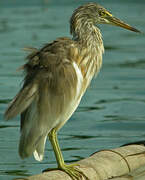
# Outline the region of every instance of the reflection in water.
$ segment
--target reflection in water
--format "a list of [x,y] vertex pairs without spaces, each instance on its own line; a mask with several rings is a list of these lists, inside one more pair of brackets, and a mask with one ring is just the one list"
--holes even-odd
[[144,102],[145,104],[145,99],[141,99],[131,98],[122,98],[120,99],[104,99],[103,101],[103,99],[96,102],[96,104],[103,104],[108,103],[106,104],[111,103],[120,102],[124,102],[127,101],[125,102],[131,101],[135,102],[134,101]]
[[61,148],[63,152],[64,151],[69,151],[76,150],[80,150],[80,148],[73,147],[71,148]]
[[136,61],[135,62],[127,61],[123,63],[122,63],[118,65],[122,68],[126,68],[124,67],[129,68],[140,68],[144,69],[145,67],[145,59],[141,59]]
[[83,107],[79,107],[77,110],[77,112],[85,112],[90,111],[101,110],[105,108],[106,107],[102,107],[92,106],[85,107],[87,106]]
[[12,99],[0,99],[0,104],[8,104],[11,100]]
[[[53,29],[57,28],[57,26],[56,26],[52,24],[44,24],[36,25],[38,24],[34,24],[32,25],[28,25],[24,28],[27,28],[31,30],[32,29],[37,29],[44,30]],[[60,27],[58,27],[58,28],[59,28]]]
[[107,50],[111,51],[109,50],[116,50],[120,48],[116,46],[112,46],[106,45],[105,48],[106,52]]
[[17,125],[0,125],[0,128],[4,128],[15,127],[20,127]]
[[68,135],[68,137],[64,139],[66,140],[67,138],[67,140],[76,139],[90,139],[95,137],[97,136],[85,135]]
[[4,175],[8,175],[15,176],[15,175],[20,176],[30,176],[30,175],[26,170],[22,171],[24,170],[14,170],[4,171],[0,170],[0,174]]

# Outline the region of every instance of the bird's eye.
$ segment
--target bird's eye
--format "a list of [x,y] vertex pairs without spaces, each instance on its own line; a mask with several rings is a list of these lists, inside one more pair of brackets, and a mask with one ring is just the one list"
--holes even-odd
[[101,10],[100,12],[99,10],[99,15],[104,17],[105,16],[107,15],[106,12]]
[[112,16],[112,14],[110,12],[100,9],[99,13],[100,17]]

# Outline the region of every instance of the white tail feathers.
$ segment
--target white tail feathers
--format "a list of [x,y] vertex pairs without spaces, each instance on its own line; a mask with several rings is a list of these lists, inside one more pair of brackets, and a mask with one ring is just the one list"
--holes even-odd
[[44,156],[44,151],[46,139],[47,136],[43,136],[41,137],[36,135],[36,137],[32,136],[34,137],[28,136],[21,136],[20,140],[19,149],[19,153],[21,158],[23,159],[28,157],[32,155],[33,154],[35,159],[38,161],[42,161]]
[[34,158],[38,161],[42,161],[43,159],[43,154],[39,154],[36,150],[33,152]]
[[38,161],[42,161],[43,160],[44,152],[45,145],[47,136],[46,136],[42,138],[41,138],[38,144],[36,149],[33,154],[35,159]]

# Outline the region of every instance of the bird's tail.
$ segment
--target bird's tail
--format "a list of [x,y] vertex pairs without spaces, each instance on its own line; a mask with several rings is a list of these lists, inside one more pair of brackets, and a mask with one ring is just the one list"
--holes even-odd
[[42,161],[43,160],[44,152],[45,145],[47,136],[44,137],[40,139],[42,140],[39,140],[39,145],[38,143],[37,147],[33,153],[34,157],[37,161]]
[[39,114],[37,108],[37,103],[34,101],[33,101],[29,108],[30,109],[28,109],[22,113],[21,118],[23,122],[22,124],[20,141],[19,146],[19,152],[20,156],[22,159],[30,156],[33,154],[36,160],[40,161],[43,159],[44,153],[45,144],[48,133],[48,128],[47,126],[43,126],[42,119],[40,121]]
[[33,154],[35,159],[38,161],[42,161],[43,160],[45,144],[47,136],[48,135],[44,135],[40,136],[38,131],[33,129],[30,130],[32,131],[27,134],[27,133],[24,132],[28,131],[23,129],[23,132],[21,134],[19,146],[19,154],[22,159],[23,159],[32,155]]
[[44,150],[47,134],[47,126],[43,126],[43,124],[39,117],[37,106],[37,96],[36,96],[38,88],[36,84],[32,83],[31,83],[21,89],[20,91],[12,101],[9,106],[5,113],[5,119],[9,120],[19,114],[21,114],[21,134],[19,146],[19,153],[21,158],[25,158],[31,156],[33,153],[36,160],[41,161],[43,158]]

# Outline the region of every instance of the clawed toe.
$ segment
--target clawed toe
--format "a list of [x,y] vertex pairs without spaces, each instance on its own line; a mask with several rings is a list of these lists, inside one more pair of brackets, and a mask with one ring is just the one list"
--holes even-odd
[[77,168],[78,165],[78,167],[81,165],[77,164],[73,164],[67,165],[65,164],[60,167],[56,168],[48,168],[42,171],[44,172],[56,170],[60,170],[66,173],[70,176],[72,180],[82,180],[84,176],[84,178],[85,180],[89,180],[84,174],[84,173]]

